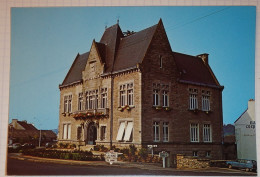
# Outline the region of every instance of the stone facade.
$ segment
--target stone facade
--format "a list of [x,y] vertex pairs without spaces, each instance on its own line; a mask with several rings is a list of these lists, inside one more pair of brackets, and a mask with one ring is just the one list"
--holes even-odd
[[[101,144],[109,147],[113,145],[117,147],[128,147],[130,143],[138,147],[147,147],[147,145],[158,145],[153,151],[157,153],[163,150],[169,152],[170,156],[170,161],[174,161],[176,154],[184,154],[189,156],[204,157],[212,159],[222,159],[222,126],[223,122],[222,113],[222,94],[223,86],[220,86],[208,64],[208,54],[195,57],[192,56],[180,55],[186,61],[190,61],[184,57],[188,57],[197,62],[194,69],[200,70],[196,66],[203,68],[208,73],[200,73],[208,76],[198,76],[205,80],[199,81],[185,77],[187,71],[179,68],[183,67],[177,62],[179,54],[175,54],[172,50],[163,25],[161,19],[156,26],[146,29],[146,35],[151,34],[150,41],[147,42],[147,49],[135,49],[140,59],[130,67],[122,67],[126,63],[121,63],[120,67],[124,69],[107,71],[112,62],[114,65],[123,60],[116,56],[113,62],[107,61],[108,57],[115,55],[123,56],[122,51],[126,45],[124,40],[130,40],[128,47],[143,40],[138,41],[138,36],[145,32],[138,32],[129,36],[121,36],[121,40],[115,40],[115,47],[113,48],[106,44],[106,54],[104,58],[103,44],[93,41],[91,48],[86,61],[82,70],[79,79],[68,82],[75,69],[80,56],[78,55],[75,60],[63,83],[60,86],[60,102],[59,141],[84,145],[93,144]],[[197,107],[191,108],[191,91],[196,91]],[[107,102],[104,109],[102,94],[105,90]],[[99,102],[97,106],[88,107],[92,104],[92,101]],[[108,53],[111,48],[115,51],[113,55]],[[110,27],[106,31],[104,35],[114,28]],[[79,102],[80,93],[82,97],[82,103]],[[206,102],[210,108],[204,109]],[[196,130],[190,127],[196,125]],[[191,140],[193,135],[196,140]],[[116,32],[120,32],[119,26]],[[145,40],[149,39],[149,36],[143,39]],[[134,55],[130,51],[128,55]],[[126,61],[127,64],[133,61]],[[142,56],[142,50],[145,52]]]

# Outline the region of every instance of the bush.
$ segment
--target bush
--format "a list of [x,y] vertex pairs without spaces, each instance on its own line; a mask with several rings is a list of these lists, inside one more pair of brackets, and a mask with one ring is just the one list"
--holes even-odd
[[64,144],[61,142],[60,141],[59,146],[60,148],[64,148]]
[[129,155],[129,149],[127,148],[122,148],[124,149],[121,149],[118,151],[126,155]]
[[137,149],[134,144],[130,144],[132,145],[129,145],[129,150],[130,154],[128,155],[135,155],[135,153],[137,150]]
[[144,161],[148,156],[148,150],[145,148],[141,148],[138,153],[138,154]]

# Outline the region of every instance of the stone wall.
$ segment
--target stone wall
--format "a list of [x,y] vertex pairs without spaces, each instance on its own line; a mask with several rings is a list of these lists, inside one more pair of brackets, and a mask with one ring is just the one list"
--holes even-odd
[[177,159],[176,157],[177,161],[176,160],[177,164],[177,168],[190,168],[195,169],[204,168],[208,168],[210,165],[210,160],[206,159],[198,159],[193,157],[187,156],[185,156],[181,154],[177,154]]

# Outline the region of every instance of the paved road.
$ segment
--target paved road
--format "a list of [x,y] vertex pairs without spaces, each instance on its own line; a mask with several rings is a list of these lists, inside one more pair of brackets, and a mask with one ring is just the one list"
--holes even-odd
[[256,176],[256,174],[237,171],[231,171],[227,173],[219,171],[214,172],[204,171],[184,171],[169,169],[170,170],[165,169],[157,170],[152,169],[130,168],[126,166],[110,166],[104,165],[106,166],[84,165],[85,166],[79,165],[61,164],[41,162],[34,162],[25,160],[21,160],[10,158],[8,158],[7,165],[7,175],[74,175],[131,175],[160,175],[167,176],[165,175],[186,176],[246,176],[244,175]]

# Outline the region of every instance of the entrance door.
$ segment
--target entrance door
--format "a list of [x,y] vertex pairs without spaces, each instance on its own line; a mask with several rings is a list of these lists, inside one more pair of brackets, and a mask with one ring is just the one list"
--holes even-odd
[[87,134],[87,138],[88,136],[87,140],[87,144],[95,145],[96,144],[95,142],[97,138],[97,129],[95,123],[94,124],[93,122],[89,124]]

